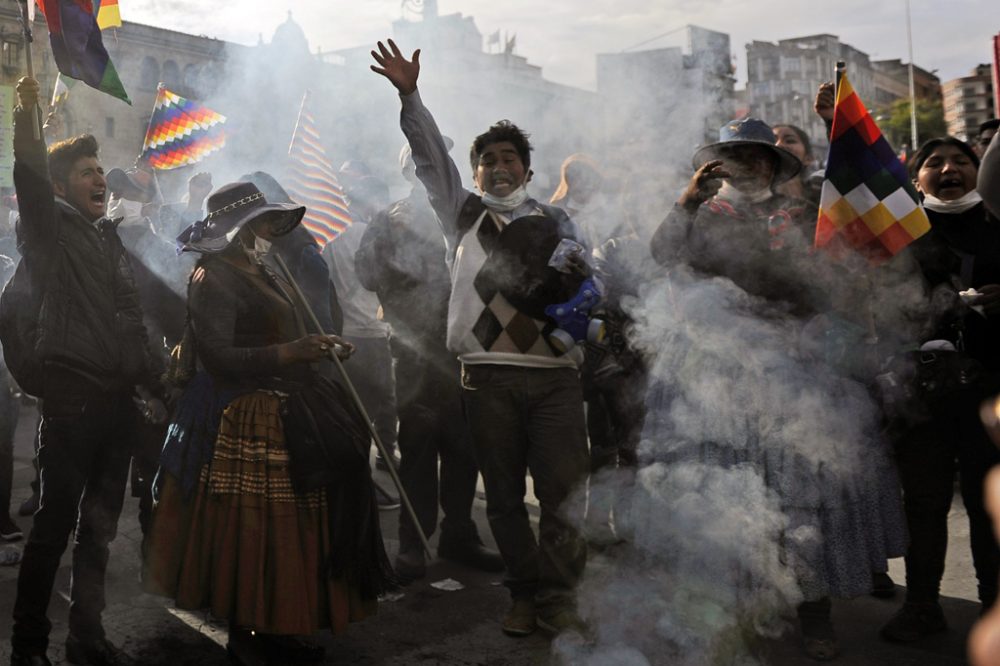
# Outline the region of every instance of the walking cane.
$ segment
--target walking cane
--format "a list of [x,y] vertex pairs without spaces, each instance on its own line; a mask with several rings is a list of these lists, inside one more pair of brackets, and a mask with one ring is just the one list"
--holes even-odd
[[[329,357],[334,363],[354,403],[368,426],[371,435],[379,452],[388,463],[387,468],[392,479],[399,493],[401,501],[405,508],[413,524],[425,550],[429,558],[433,558],[427,537],[424,533],[396,470],[391,457],[387,451],[354,386],[350,380],[342,363],[332,347],[329,351]],[[281,256],[276,253],[272,255],[303,306],[313,325],[320,333],[326,335],[319,321],[300,288]]]

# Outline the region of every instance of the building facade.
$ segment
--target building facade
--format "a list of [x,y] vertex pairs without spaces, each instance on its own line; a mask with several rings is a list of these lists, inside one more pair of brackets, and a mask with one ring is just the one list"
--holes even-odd
[[[770,123],[788,123],[799,126],[807,132],[817,152],[822,153],[828,145],[824,123],[813,111],[815,95],[821,83],[834,80],[837,61],[844,61],[849,80],[863,102],[873,111],[891,104],[894,100],[909,96],[909,65],[898,60],[871,61],[868,54],[841,42],[836,35],[821,34],[783,40],[776,43],[755,41],[747,45],[748,78],[747,93],[750,112]],[[914,66],[915,93],[918,98],[939,100],[941,95],[940,82],[932,72]]]
[[949,134],[965,140],[972,140],[977,136],[979,125],[987,120],[997,117],[994,95],[992,65],[982,64],[974,68],[968,76],[950,80],[943,84],[944,112]]

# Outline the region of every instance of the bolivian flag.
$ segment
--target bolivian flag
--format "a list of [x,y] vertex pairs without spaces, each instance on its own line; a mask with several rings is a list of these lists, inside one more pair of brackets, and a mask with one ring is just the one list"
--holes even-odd
[[842,74],[839,81],[828,159],[822,190],[815,240],[816,247],[824,247],[835,242],[844,244],[866,256],[873,263],[880,263],[890,258],[930,229],[930,224],[904,166],[873,120],[846,77]]
[[94,88],[131,103],[112,62],[103,44],[101,34],[95,17],[91,0],[38,0],[47,23],[53,55],[58,69],[64,76],[83,81]]

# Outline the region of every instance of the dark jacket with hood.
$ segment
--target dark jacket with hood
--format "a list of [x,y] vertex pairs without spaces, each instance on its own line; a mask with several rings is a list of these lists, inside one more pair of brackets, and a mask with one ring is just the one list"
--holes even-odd
[[18,108],[15,114],[15,154],[14,179],[20,205],[20,218],[17,230],[18,246],[40,300],[36,352],[45,367],[46,377],[74,376],[103,390],[123,389],[136,384],[153,385],[146,329],[129,259],[112,221],[105,218],[91,222],[72,206],[56,198],[49,176],[45,141],[32,138],[30,113]]

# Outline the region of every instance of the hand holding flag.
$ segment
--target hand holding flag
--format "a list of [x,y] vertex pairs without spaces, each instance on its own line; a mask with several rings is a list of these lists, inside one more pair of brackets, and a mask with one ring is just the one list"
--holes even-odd
[[838,239],[876,264],[889,259],[930,229],[930,224],[906,170],[864,106],[845,75],[841,75],[837,90],[828,160],[823,184],[815,238],[815,247],[825,247]]

